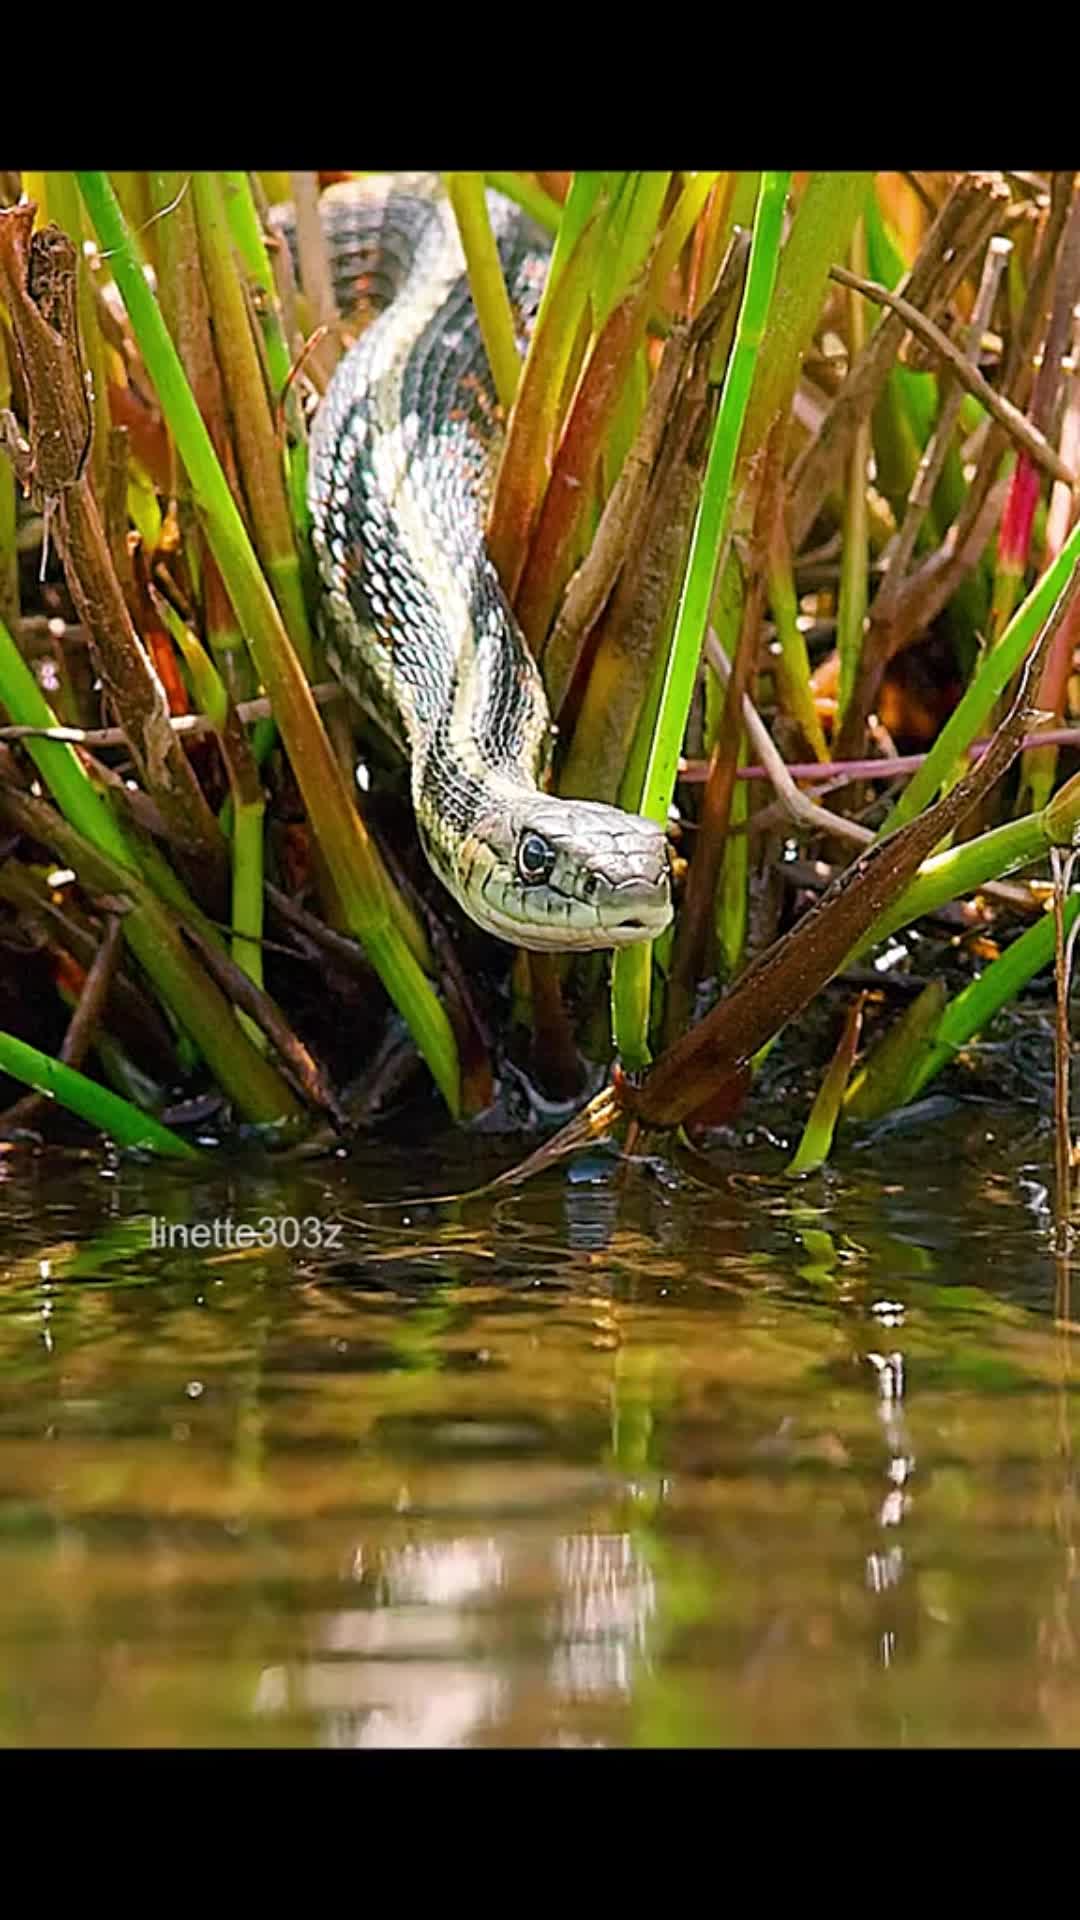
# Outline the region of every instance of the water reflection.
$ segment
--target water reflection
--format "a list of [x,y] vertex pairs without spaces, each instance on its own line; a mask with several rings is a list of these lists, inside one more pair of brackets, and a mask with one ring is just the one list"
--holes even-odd
[[[858,1162],[793,1191],[719,1151],[704,1177],[660,1161],[629,1170],[599,1152],[558,1178],[481,1206],[364,1214],[389,1185],[381,1162],[315,1163],[244,1180],[72,1162],[62,1181],[40,1164],[4,1193],[0,1353],[0,1738],[7,1743],[258,1743],[361,1747],[798,1743],[1071,1743],[1080,1737],[1071,1324],[1030,1198],[1043,1162],[965,1113],[929,1156],[898,1136],[885,1192]],[[151,1221],[271,1208],[347,1222],[338,1250],[185,1253],[151,1248]]]
[[[292,1665],[265,1668],[258,1682],[254,1711],[263,1716],[313,1715],[324,1744],[378,1747],[459,1745],[493,1731],[513,1712],[512,1695],[542,1682],[552,1704],[630,1699],[634,1657],[644,1652],[658,1597],[654,1575],[627,1533],[562,1535],[550,1543],[519,1534],[503,1541],[455,1537],[389,1549],[368,1564],[363,1548],[354,1557],[353,1575],[367,1592],[368,1605],[344,1607],[309,1620],[309,1653]],[[503,1616],[535,1617],[540,1644],[530,1656],[495,1668],[483,1656],[504,1639]],[[479,1656],[468,1667],[460,1664],[463,1650]]]
[[609,1537],[592,1533],[558,1541],[555,1551],[556,1577],[562,1593],[552,1616],[552,1637],[558,1643],[550,1665],[551,1683],[557,1694],[569,1699],[595,1695],[631,1693],[631,1657],[646,1650],[647,1632],[657,1608],[656,1582],[648,1564],[635,1549],[628,1533]]

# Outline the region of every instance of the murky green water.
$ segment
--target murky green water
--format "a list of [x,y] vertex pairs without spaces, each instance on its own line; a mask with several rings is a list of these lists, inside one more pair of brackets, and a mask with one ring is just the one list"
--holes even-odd
[[[624,1172],[602,1154],[502,1199],[435,1213],[415,1205],[366,1217],[360,1204],[417,1185],[470,1185],[513,1155],[470,1142],[446,1156],[385,1154],[204,1177],[48,1155],[0,1161],[0,1740],[8,1744],[532,1745],[1073,1743],[1080,1739],[1076,1516],[1077,1358],[1056,1303],[1044,1201],[1050,1143],[1034,1122],[968,1106],[847,1158],[828,1179],[784,1191],[758,1152],[714,1160],[710,1188],[660,1160]],[[168,1227],[257,1224],[275,1218],[274,1248],[236,1246],[152,1247]]]

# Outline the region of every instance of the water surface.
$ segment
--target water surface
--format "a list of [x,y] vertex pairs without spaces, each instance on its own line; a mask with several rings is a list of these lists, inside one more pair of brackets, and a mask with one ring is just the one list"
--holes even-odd
[[[771,1176],[783,1160],[761,1145],[715,1155],[705,1181],[661,1158],[627,1169],[602,1151],[494,1203],[364,1210],[408,1187],[468,1186],[514,1156],[495,1142],[408,1153],[365,1147],[342,1159],[191,1173],[52,1153],[0,1160],[0,1741],[10,1745],[524,1746],[1062,1744],[1080,1741],[1074,1441],[1077,1361],[1047,1237],[1048,1138],[1032,1116],[977,1105],[937,1109],[792,1191]],[[274,1248],[154,1246],[168,1224],[251,1223],[277,1221]],[[282,1245],[284,1218],[339,1225],[338,1245]]]

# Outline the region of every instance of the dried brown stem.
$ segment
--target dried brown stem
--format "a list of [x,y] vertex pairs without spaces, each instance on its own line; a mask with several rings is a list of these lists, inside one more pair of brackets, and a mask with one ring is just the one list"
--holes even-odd
[[[801,792],[748,694],[744,693],[742,699],[742,717],[749,739],[787,817],[795,824],[812,833],[825,833],[834,838],[844,839],[861,848],[870,844],[875,838],[871,830],[823,807]],[[715,633],[709,631],[706,642],[706,652],[711,665],[727,685],[731,675],[731,665]],[[882,769],[887,769],[888,762],[881,762]]]
[[890,660],[924,632],[978,560],[1000,518],[1009,484],[1008,479],[995,480],[1002,453],[1001,443],[993,444],[989,438],[962,510],[939,547],[902,583],[887,628],[872,625],[865,638],[859,679],[833,747],[837,758],[856,757],[863,743],[865,729],[881,679]]
[[[123,747],[128,744],[128,736],[122,727],[87,729],[59,726],[47,728],[19,724],[0,727],[0,741],[11,742],[31,738],[50,739],[88,748]],[[170,716],[170,726],[179,735],[201,735],[215,731],[215,722],[205,714],[194,713],[180,716]],[[272,716],[272,704],[266,697],[238,703],[233,712],[241,721],[252,722]],[[344,689],[337,683],[322,683],[311,688],[312,698],[321,706],[343,701],[346,697]]]
[[751,484],[757,491],[748,589],[745,595],[733,669],[727,685],[723,710],[709,764],[698,834],[673,946],[664,1032],[669,1041],[682,1031],[690,1014],[695,985],[704,970],[712,910],[730,818],[742,723],[742,702],[755,667],[767,586],[767,559],[776,517],[783,510],[781,458],[786,421],[782,416],[775,421]]
[[570,1099],[582,1089],[583,1065],[576,1043],[573,1026],[563,999],[557,957],[551,954],[528,952],[527,960],[532,1006],[532,1030],[530,1040],[531,1071],[546,1091],[556,1099]]
[[[186,177],[174,171],[149,173],[150,198],[162,217],[157,224],[160,298],[163,314],[230,488],[245,514],[218,353],[211,325],[210,301],[200,258],[194,195],[182,189]],[[179,503],[185,548],[192,542],[198,553],[208,634],[220,664],[224,665],[228,689],[234,698],[248,666],[242,648],[220,648],[215,642],[237,623],[203,528],[199,527],[191,499],[186,493]]]
[[[906,328],[898,313],[888,311],[852,365],[841,388],[832,401],[819,432],[791,469],[789,526],[793,553],[800,549],[831,487],[837,484],[857,427],[871,414],[898,353]],[[901,286],[908,301],[931,315],[941,310],[956,284],[972,249],[986,241],[1008,198],[1006,187],[995,175],[964,175],[956,184],[928,234],[918,259]]]
[[193,924],[185,924],[180,930],[196,949],[203,964],[231,1001],[245,1012],[261,1028],[276,1050],[283,1066],[310,1104],[323,1111],[341,1128],[347,1128],[347,1118],[337,1100],[327,1073],[296,1034],[275,1001],[244,972],[220,947]]
[[332,324],[339,317],[334,292],[328,252],[320,212],[320,193],[317,174],[311,171],[291,171],[289,177],[296,220],[296,242],[304,293],[310,304],[315,324]]
[[1073,326],[1074,309],[1080,296],[1080,195],[1074,194],[1069,202],[1056,265],[1052,306],[1040,364],[1036,374],[1029,412],[1033,423],[1044,435],[1053,433],[1063,386],[1063,361],[1068,350]]
[[573,564],[597,458],[609,431],[633,360],[641,345],[652,296],[648,273],[643,271],[606,320],[589,355],[565,423],[514,600],[515,612],[532,651],[539,656]]
[[78,347],[75,293],[76,255],[70,239],[54,226],[32,235],[33,206],[0,211],[0,291],[8,307],[29,408],[28,446],[15,449],[23,479],[45,503],[46,521],[54,526],[72,599],[90,635],[97,670],[120,718],[140,776],[170,826],[170,836],[183,851],[188,879],[216,910],[223,910],[227,886],[227,850],[220,830],[171,724],[165,694],[146,647],[134,628],[112,560],[88,475],[91,422]]
[[278,917],[343,964],[351,971],[369,982],[373,976],[373,969],[362,945],[348,936],[338,933],[293,900],[284,892],[268,881],[264,889],[267,902]]
[[82,885],[111,898],[127,898],[133,903],[123,922],[125,939],[144,967],[152,953],[158,974],[167,972],[187,1030],[213,1066],[224,1092],[241,1110],[257,1118],[296,1120],[301,1111],[293,1092],[273,1066],[254,1047],[236,1021],[231,1003],[182,939],[175,914],[134,870],[130,872],[79,833],[52,805],[12,785],[0,784],[0,814],[25,835],[55,849],[78,874]]
[[557,710],[573,680],[585,642],[610,595],[627,556],[632,551],[653,470],[689,355],[688,329],[677,326],[665,344],[663,356],[635,439],[604,509],[594,541],[587,556],[570,581],[541,658],[551,706]]
[[340,352],[336,329],[339,317],[320,209],[320,198],[317,174],[307,171],[292,171],[289,176],[295,212],[295,234],[301,286],[310,310],[310,322],[317,329],[326,328],[327,332],[311,351],[324,380],[329,378]]
[[[971,521],[970,534],[958,554],[952,542],[953,529],[931,559],[940,572],[923,569],[910,589],[907,567],[949,448],[963,395],[961,384],[952,380],[942,398],[938,420],[923,455],[910,492],[903,524],[888,558],[888,569],[872,604],[860,656],[858,673],[834,743],[838,756],[854,757],[861,749],[870,713],[888,662],[925,625],[926,617],[919,591],[940,593],[940,575],[947,570],[958,581],[962,569],[974,564],[1000,512],[991,484],[997,465],[984,461],[975,475],[966,505],[981,501],[986,510]],[[974,367],[1011,243],[993,237],[988,248],[974,311],[961,348],[969,364]]]
[[[80,1067],[91,1047],[98,1024],[115,975],[122,938],[122,918],[111,913],[106,920],[103,937],[98,946],[59,1051],[60,1060],[74,1068]],[[40,1092],[31,1092],[21,1097],[0,1116],[0,1130],[6,1133],[30,1125],[37,1116],[51,1105],[51,1101]]]
[[708,386],[708,346],[702,345],[682,386],[650,479],[642,522],[601,620],[581,708],[558,780],[561,794],[614,802],[648,690],[655,660],[668,635],[683,574],[707,456],[712,407]]
[[913,333],[930,345],[953,372],[961,386],[978,400],[1016,443],[1045,471],[1071,485],[1075,484],[1075,476],[1066,468],[1057,451],[1019,408],[994,388],[965,356],[965,351],[905,298],[838,265],[830,268],[830,277],[900,316]]
[[[998,422],[990,421],[964,505],[941,545],[902,581],[890,613],[889,629],[876,653],[864,650],[868,670],[860,677],[858,700],[851,700],[835,747],[839,757],[850,757],[861,749],[864,725],[886,664],[928,628],[978,561],[1001,515],[1011,482],[997,478],[1009,437]],[[1022,403],[1029,389],[1031,353],[1043,320],[1047,295],[1070,204],[1061,182],[1066,181],[1071,195],[1074,175],[1055,176],[1054,196],[1040,253],[1006,360],[1001,385],[1015,403]]]
[[[908,569],[917,538],[946,459],[963,398],[963,388],[954,380],[942,394],[937,421],[921,458],[908,497],[907,508],[893,549],[888,555],[888,569],[871,610],[871,621],[886,619]],[[989,323],[1000,282],[1011,248],[1011,242],[996,236],[989,242],[973,313],[961,349],[968,365],[976,366],[984,331]]]

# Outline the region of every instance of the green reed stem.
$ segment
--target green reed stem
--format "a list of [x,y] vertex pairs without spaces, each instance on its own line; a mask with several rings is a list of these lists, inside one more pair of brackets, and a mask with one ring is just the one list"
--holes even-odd
[[0,1069],[68,1109],[126,1148],[142,1149],[173,1158],[202,1159],[198,1150],[155,1119],[75,1069],[6,1032],[0,1031]]
[[[666,824],[702,648],[717,566],[723,550],[731,499],[731,487],[750,394],[777,273],[790,172],[768,172],[762,175],[746,279],[734,343],[723,386],[677,614],[643,781],[639,811],[659,824]],[[650,965],[651,943],[616,951],[612,969],[612,1017],[616,1045],[625,1060],[640,1062],[645,1058],[648,1018],[642,1024],[642,976]]]
[[[748,926],[750,846],[748,833],[733,831],[748,819],[750,795],[742,791],[750,783],[736,780],[732,795],[728,835],[725,842],[719,881],[713,901],[713,924],[718,956],[726,978],[730,980],[741,966]],[[712,599],[712,629],[729,662],[735,660],[742,623],[746,586],[743,568],[733,546],[729,546],[724,572]],[[724,721],[727,688],[710,661],[704,672],[706,754],[711,757]],[[739,764],[748,759],[745,728],[739,728]]]
[[862,1024],[863,996],[859,996],[849,1008],[841,1038],[819,1088],[797,1149],[786,1170],[789,1176],[804,1175],[825,1164],[829,1156],[844,1097],[856,1055]]
[[225,211],[231,238],[247,278],[258,293],[256,310],[265,350],[272,398],[278,400],[290,372],[291,358],[278,310],[275,284],[249,176],[245,171],[223,171],[220,175]]
[[[234,246],[251,291],[263,345],[272,403],[277,407],[291,372],[291,357],[280,314],[276,286],[248,172],[222,171],[220,176],[227,220]],[[290,388],[283,408],[288,431],[285,459],[286,485],[293,524],[297,532],[301,577],[307,594],[314,587],[314,565],[309,546],[310,514],[307,499],[307,444],[296,393]]]
[[[123,831],[71,745],[28,736],[24,744],[46,786],[69,822],[119,863],[135,868],[138,861]],[[5,625],[0,620],[0,698],[13,724],[45,728],[57,726],[57,718]]]
[[141,352],[191,482],[195,503],[287,748],[315,836],[337,887],[347,928],[362,941],[391,998],[399,1008],[453,1115],[460,1110],[460,1073],[455,1040],[447,1015],[395,922],[389,902],[392,883],[354,805],[272,595],[251,544],[107,177],[87,170],[77,176],[101,246],[107,252]]
[[302,667],[310,677],[312,669],[312,638],[304,598],[296,540],[263,372],[233,251],[220,180],[215,173],[199,170],[191,175],[191,187],[199,238],[199,248],[212,313],[215,345],[232,419],[234,439],[250,515],[255,546]]
[[719,172],[698,171],[683,176],[684,182],[680,195],[663,230],[651,268],[651,280],[656,298],[662,302],[668,280],[705,206],[709,195],[720,176]]
[[1003,692],[1023,661],[1080,559],[1080,525],[1079,521],[1049,568],[1019,608],[996,646],[984,655],[978,670],[920,767],[886,817],[879,834],[890,833],[917,816],[952,775],[959,760],[984,727]]
[[508,414],[517,393],[522,365],[516,342],[514,322],[505,280],[487,208],[483,174],[478,172],[450,172],[444,177],[460,235],[477,317],[500,404]]
[[[229,781],[231,805],[226,829],[230,839],[232,918],[231,957],[257,985],[263,986],[264,864],[263,828],[265,809],[263,790],[248,738],[232,711],[224,681],[201,643],[167,601],[161,596],[158,601],[160,612],[186,663],[199,707],[216,729]],[[240,1015],[254,1044],[263,1051],[266,1036],[246,1015]]]
[[924,1061],[938,1031],[947,1003],[947,990],[943,980],[936,976],[890,1025],[848,1087],[844,1100],[846,1119],[861,1124],[870,1123],[890,1111],[907,1103],[912,1097]]
[[[259,1125],[300,1114],[293,1092],[242,1034],[218,988],[174,930],[177,915],[201,922],[203,918],[155,847],[135,848],[70,745],[29,737],[24,744],[63,817],[89,847],[111,864],[98,890],[124,892],[126,875],[138,907],[124,917],[124,937],[168,1008],[199,1047],[220,1084],[246,1118]],[[0,699],[16,725],[55,727],[56,718],[6,628],[0,622]],[[156,888],[162,869],[168,880],[167,906],[150,888],[141,868]],[[70,849],[72,865],[79,871],[79,847]]]
[[1030,813],[928,859],[897,901],[887,909],[858,948],[860,953],[887,938],[889,934],[936,911],[947,903],[1046,856],[1052,845],[1068,846],[1074,829],[1069,815],[1080,812],[1073,780],[1039,813]]
[[[871,448],[871,427],[868,419],[856,428],[847,473],[842,560],[837,612],[836,642],[840,668],[836,725],[838,730],[858,679],[867,604],[868,520],[867,494]],[[849,364],[853,363],[864,346],[867,332],[866,303],[853,291],[849,296]],[[867,251],[864,222],[858,220],[850,247],[851,270],[866,277]]]
[[[749,812],[749,782],[737,779],[732,795],[728,835],[714,905],[714,925],[725,976],[731,979],[742,964],[749,922],[750,842],[746,828]],[[745,731],[740,728],[738,758],[739,767],[746,763],[748,755]]]
[[[533,334],[535,339],[564,273],[586,229],[598,214],[602,216],[612,203],[623,175],[590,170],[574,172],[567,199],[562,209]],[[586,283],[591,283],[594,267],[590,258]]]
[[538,183],[517,172],[487,172],[484,177],[488,185],[519,205],[523,211],[549,232],[556,233],[564,209]]
[[260,800],[235,803],[232,839],[232,926],[231,957],[258,986],[263,986],[263,956],[262,941],[264,894],[263,880],[264,826],[265,804]]
[[594,338],[599,335],[614,309],[643,271],[656,241],[657,228],[671,178],[671,171],[649,171],[630,173],[625,177],[620,195],[612,209],[592,288]]
[[304,1109],[277,1069],[252,1046],[234,1008],[183,937],[182,928],[189,925],[206,935],[207,923],[194,904],[185,916],[167,905],[141,875],[101,850],[44,802],[9,789],[0,794],[0,804],[7,817],[26,834],[50,846],[78,874],[81,884],[92,894],[115,896],[132,902],[123,919],[123,936],[182,1030],[177,1045],[187,1067],[194,1065],[200,1052],[223,1091],[240,1114],[261,1127],[299,1121]]
[[[553,251],[541,302],[523,367],[494,486],[487,531],[487,550],[509,598],[514,599],[528,557],[530,537],[542,507],[551,472],[552,453],[558,442],[567,374],[581,325],[603,229],[604,202],[600,197],[602,175],[576,176]],[[574,243],[567,251],[565,235],[573,231]]]
[[856,219],[863,204],[871,177],[870,173],[812,172],[799,198],[776,276],[775,292],[770,302],[768,337],[757,360],[746,416],[742,461],[752,458],[765,441],[778,415],[786,411],[793,397],[806,351],[818,326],[830,265],[846,256]]
[[[782,516],[777,516],[767,559],[769,601],[773,616],[779,652],[775,667],[782,703],[790,717],[795,720],[815,757],[824,763],[829,756],[821,721],[815,702],[811,682],[811,669],[805,636],[798,624],[798,602],[788,539]],[[733,648],[728,650],[730,659],[734,657]]]
[[[134,1063],[123,1047],[108,1033],[100,1029],[94,1035],[93,1048],[105,1079],[119,1096],[143,1112],[154,1114],[165,1106],[167,1099],[166,1091],[161,1085]],[[77,1004],[74,997],[61,987],[59,995],[72,1012]]]
[[[1027,929],[974,981],[950,1002],[938,1024],[933,1041],[918,1071],[909,1097],[913,1099],[1004,1006],[1014,999],[1033,977],[1052,964],[1055,950],[1054,914],[1048,912],[1033,926]],[[1080,894],[1071,893],[1064,907],[1065,933],[1070,931],[1080,910]]]
[[757,358],[762,343],[779,257],[783,217],[790,172],[763,174],[744,291],[732,354],[722,391],[670,652],[641,797],[641,812],[663,825],[666,821],[674,791],[677,768],[702,648],[717,565],[723,548],[731,498],[731,485]]

